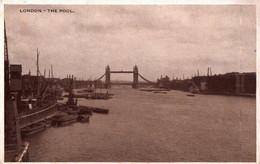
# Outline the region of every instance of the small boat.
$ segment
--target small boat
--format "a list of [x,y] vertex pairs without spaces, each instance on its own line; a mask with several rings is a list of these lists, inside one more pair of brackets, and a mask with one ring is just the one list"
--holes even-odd
[[167,92],[159,91],[153,91],[153,93],[156,93],[167,94]]
[[70,115],[66,116],[57,120],[57,125],[60,126],[61,126],[72,123],[77,121],[78,116],[76,115]]
[[[114,94],[100,93],[86,93],[84,94],[78,94],[74,95],[74,98],[79,98],[94,99],[103,99],[107,100],[113,98],[111,97],[115,95]],[[65,95],[62,97],[69,97],[69,95]]]
[[156,88],[142,88],[138,90],[141,91],[152,92],[156,91],[154,92],[160,92],[163,91],[161,92],[171,91],[169,89],[165,89],[161,88],[162,89]]
[[109,109],[101,108],[95,108],[94,107],[93,112],[98,113],[108,114],[109,113]]
[[21,135],[23,136],[27,136],[38,132],[46,128],[46,121],[42,121],[44,122],[40,122],[26,127],[21,129]]
[[187,94],[186,96],[194,97],[196,95],[192,94]]
[[189,89],[192,94],[198,94],[200,92],[198,87],[196,86],[191,86],[193,87],[189,87],[191,88]]
[[94,107],[84,106],[79,106],[80,110],[78,114],[81,114],[79,115],[84,114],[88,114],[92,115],[92,112],[98,113],[102,113],[106,114],[109,113],[109,109],[101,108]]
[[58,121],[59,120],[68,116],[68,113],[64,112],[58,112],[53,118],[52,116],[52,120],[51,125],[56,126]]
[[78,114],[81,115],[85,114],[92,115],[92,114],[94,107],[80,106],[79,105],[79,110],[80,110]]
[[90,115],[86,114],[82,115],[79,115],[77,119],[79,122],[89,122]]

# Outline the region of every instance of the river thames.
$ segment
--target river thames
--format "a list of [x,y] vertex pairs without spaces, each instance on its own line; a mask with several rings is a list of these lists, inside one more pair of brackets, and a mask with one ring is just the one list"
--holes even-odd
[[108,91],[115,94],[114,98],[107,100],[96,100],[78,99],[78,105],[87,105],[97,107],[103,107],[111,109],[107,115],[94,113],[90,118],[90,123],[76,123],[63,127],[50,127],[43,131],[26,138],[25,140],[30,142],[30,161],[45,162],[155,162],[157,161],[166,162],[216,161],[221,162],[231,161],[236,162],[243,161],[252,162],[256,160],[256,98],[209,95],[200,95],[198,94],[193,97],[185,96],[189,93],[171,90],[167,94],[157,94],[150,92],[143,92],[132,88],[115,86]]

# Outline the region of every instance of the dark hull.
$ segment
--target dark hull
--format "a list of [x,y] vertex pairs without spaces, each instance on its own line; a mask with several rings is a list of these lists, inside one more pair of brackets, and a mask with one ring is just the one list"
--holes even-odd
[[78,119],[78,121],[83,123],[84,122],[89,122],[89,120],[90,116],[88,115],[79,115],[77,121]]
[[62,126],[73,123],[77,121],[76,117],[75,119],[71,120],[63,121],[58,121],[57,124],[58,126]]
[[79,110],[80,109],[78,114],[80,115],[89,114],[87,115],[92,115],[92,112],[94,108],[92,107],[79,106]]
[[84,106],[79,106],[80,109],[79,114],[90,114],[91,116],[92,112],[99,113],[108,114],[109,113],[109,109],[101,108],[94,107]]
[[33,127],[28,127],[21,129],[21,135],[24,136],[28,136],[36,133],[45,129],[46,127],[46,123],[41,123],[37,125],[36,125]]
[[167,94],[167,92],[159,91],[153,91],[153,93],[156,93]]
[[60,126],[66,125],[77,121],[78,116],[74,115],[69,116],[58,120],[57,121],[57,125]]
[[93,112],[97,113],[108,114],[109,113],[109,109],[99,108],[95,108],[94,107]]
[[40,108],[34,112],[26,114],[23,115],[18,118],[19,120],[20,128],[24,128],[31,125],[35,124],[41,121],[43,121],[56,115],[57,111],[57,103],[55,102],[47,104],[47,105]]
[[28,136],[36,133],[45,129],[46,127],[45,126],[43,127],[29,131],[25,132],[22,131],[21,133],[23,133],[20,135],[24,136]]
[[[74,98],[79,98],[94,99],[103,99],[107,100],[112,98],[113,94],[99,93],[87,93],[85,94],[78,94],[74,95]],[[65,95],[62,97],[69,97],[69,95]]]

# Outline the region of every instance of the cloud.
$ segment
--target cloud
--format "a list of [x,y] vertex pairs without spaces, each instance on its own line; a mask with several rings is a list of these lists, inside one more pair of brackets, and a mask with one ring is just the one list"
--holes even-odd
[[[54,65],[56,75],[59,77],[64,77],[68,74],[73,74],[78,77],[93,78],[100,76],[104,73],[105,66],[109,63],[111,70],[131,70],[136,63],[139,67],[139,71],[143,73],[149,79],[155,80],[162,74],[174,75],[181,77],[183,73],[190,76],[198,69],[206,70],[209,65],[216,73],[224,73],[232,71],[255,71],[256,67],[255,63],[256,55],[255,51],[256,47],[256,11],[255,6],[223,5],[131,5],[101,5],[65,6],[5,5],[5,16],[7,31],[9,51],[11,63],[21,63],[25,74],[29,70],[36,70],[35,63],[36,52],[37,46],[41,52],[40,58],[41,69],[49,69],[50,65]],[[68,8],[73,10],[74,14],[48,13],[20,13],[19,8],[40,8],[44,9],[53,8]],[[242,24],[240,24],[240,17],[241,16]]]

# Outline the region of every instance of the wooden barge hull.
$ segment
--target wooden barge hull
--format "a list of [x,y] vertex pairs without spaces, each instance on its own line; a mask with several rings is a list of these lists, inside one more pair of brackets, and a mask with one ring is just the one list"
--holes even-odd
[[28,136],[36,133],[45,129],[46,127],[46,123],[42,123],[42,125],[37,126],[33,128],[27,128],[29,127],[21,129],[21,135],[24,136]]
[[77,121],[76,117],[75,119],[66,121],[58,121],[57,124],[58,126],[62,126],[76,122],[77,122]]
[[74,122],[78,122],[77,121],[78,116],[76,115],[69,115],[68,117],[58,120],[57,121],[57,125],[59,126],[63,126]]
[[57,103],[53,103],[55,104],[52,104],[44,109],[41,110],[33,113],[28,114],[18,117],[20,126],[20,128],[23,128],[33,124],[37,123],[41,121],[43,121],[48,118],[50,118],[56,115],[57,111]]

